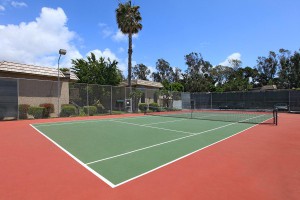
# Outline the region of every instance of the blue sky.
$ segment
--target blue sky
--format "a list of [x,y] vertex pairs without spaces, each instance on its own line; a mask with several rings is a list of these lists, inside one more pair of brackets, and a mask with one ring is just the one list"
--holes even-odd
[[[157,60],[163,58],[173,66],[186,70],[184,56],[192,52],[197,52],[202,54],[205,60],[209,61],[214,65],[225,64],[228,58],[240,59],[244,66],[255,67],[257,56],[267,56],[270,50],[277,52],[281,47],[293,51],[300,49],[300,0],[206,0],[188,0],[184,1],[158,0],[133,0],[134,4],[139,5],[142,18],[143,29],[133,40],[133,64],[142,63],[150,67],[153,72]],[[98,0],[75,1],[67,0],[36,1],[32,0],[0,0],[0,61],[4,60],[46,66],[56,66],[59,48],[66,48],[68,52],[62,60],[62,66],[71,67],[70,59],[85,58],[91,51],[100,56],[105,56],[119,61],[119,66],[127,75],[127,37],[121,34],[118,30],[115,17],[115,10],[119,4],[117,0],[102,1]]]

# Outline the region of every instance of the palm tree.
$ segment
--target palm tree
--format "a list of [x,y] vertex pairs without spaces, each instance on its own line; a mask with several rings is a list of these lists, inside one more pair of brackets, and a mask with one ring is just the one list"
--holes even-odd
[[132,46],[132,36],[133,34],[137,34],[142,28],[142,24],[140,23],[142,19],[139,10],[140,6],[135,6],[131,4],[131,0],[123,4],[121,2],[116,10],[116,16],[118,27],[122,32],[124,34],[128,34],[129,47],[128,48],[128,86],[131,87],[132,63],[131,64],[132,58],[132,51],[133,53]]

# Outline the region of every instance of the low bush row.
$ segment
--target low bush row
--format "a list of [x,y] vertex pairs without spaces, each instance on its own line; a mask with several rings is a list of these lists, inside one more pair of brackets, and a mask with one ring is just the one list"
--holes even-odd
[[27,104],[20,104],[19,107],[19,119],[26,119],[28,118],[28,114],[33,116],[35,119],[46,118],[50,117],[50,114],[54,112],[54,105],[49,103],[44,103],[46,104],[41,104],[38,106],[31,106]]
[[142,112],[146,112],[148,110],[153,112],[160,111],[160,109],[158,103],[150,103],[149,105],[145,103],[140,103],[138,106],[140,111]]

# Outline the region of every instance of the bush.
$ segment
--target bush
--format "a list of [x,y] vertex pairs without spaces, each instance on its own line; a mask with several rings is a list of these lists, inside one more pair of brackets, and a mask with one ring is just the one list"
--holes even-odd
[[30,105],[26,104],[20,104],[18,108],[19,110],[19,119],[26,119],[29,117],[27,116]]
[[45,108],[43,107],[29,107],[28,112],[28,114],[32,115],[35,119],[39,119],[43,118],[43,114],[45,111],[44,112]]
[[96,114],[97,112],[97,107],[95,106],[84,106],[83,109],[84,109],[84,113],[87,115],[92,116]]
[[141,112],[146,112],[148,107],[149,106],[145,103],[139,103],[138,107]]
[[152,112],[159,111],[158,103],[150,103],[149,106],[149,110],[154,111]]
[[76,107],[73,105],[65,104],[67,105],[64,105],[62,106],[60,116],[63,117],[70,117],[68,116],[76,115]]
[[50,117],[50,113],[53,113],[54,111],[54,105],[49,103],[44,103],[46,104],[41,104],[38,106],[46,108],[44,110],[43,117],[47,118]]

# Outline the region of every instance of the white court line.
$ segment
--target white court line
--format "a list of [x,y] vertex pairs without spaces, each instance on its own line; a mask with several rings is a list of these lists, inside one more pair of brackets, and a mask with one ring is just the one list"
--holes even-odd
[[153,125],[157,124],[170,123],[181,121],[184,121],[188,119],[181,119],[179,120],[168,121],[162,122],[158,122],[154,123],[144,124],[142,125]]
[[76,161],[85,168],[97,177],[99,178],[106,183],[111,187],[113,188],[116,187],[115,184],[114,184],[101,175],[97,172],[95,171],[87,165],[85,164],[80,160],[65,149],[53,140],[40,131],[35,127],[31,124],[30,125],[30,126],[43,136],[53,143],[54,144],[64,152]]
[[[235,124],[239,123],[240,122],[236,122],[228,124],[215,128],[211,129],[197,133],[192,134],[190,135],[175,139],[164,142],[157,144],[149,146],[135,150],[128,152],[113,156],[107,158],[101,159],[94,161],[86,163],[86,165],[88,165],[100,162],[107,160],[108,160],[119,157],[133,153],[147,149],[163,145],[164,144],[170,143],[173,142],[187,138],[203,134],[204,133],[205,133],[217,130]],[[254,117],[252,118],[257,118],[258,116]],[[245,121],[243,120],[244,121],[239,121],[241,122]]]
[[187,138],[198,135],[209,132],[223,128],[231,125],[236,123],[233,123],[229,124],[212,129],[211,129],[197,133],[190,135],[175,139],[164,142],[149,146],[135,150],[121,154],[117,155],[102,159],[90,162],[84,164],[88,165],[100,162],[111,159],[122,156],[126,155],[140,151],[151,148],[165,144],[173,142]]
[[131,178],[125,181],[119,183],[114,185],[114,187],[118,187],[119,186],[127,183],[133,180],[148,174],[159,169],[176,162],[191,155],[196,153],[209,147],[219,143],[230,138],[242,133],[258,125],[257,123],[256,125],[254,125],[237,133],[223,139],[211,144],[199,149],[192,152],[176,159],[164,164],[146,172]]
[[[195,153],[201,150],[218,143],[232,137],[249,129],[253,127],[259,125],[257,124],[252,126],[240,132],[223,139],[207,146],[190,153],[186,155],[176,159],[158,167],[141,174],[132,178],[117,184],[114,184],[104,177],[97,172],[95,171],[86,164],[85,164],[57,143],[53,140],[40,131],[31,124],[30,125],[30,126],[58,147],[68,155],[72,158],[89,171],[97,177],[106,183],[111,187],[114,188],[133,180],[161,168],[177,161]],[[190,137],[194,135],[189,135],[191,136],[184,136],[186,137]],[[235,122],[237,123],[233,123],[231,124],[236,124],[240,122]]]
[[179,133],[183,133],[187,134],[194,135],[195,133],[188,132],[175,130],[171,129],[162,128],[158,127],[156,127],[145,125],[132,123],[120,121],[112,120],[112,122],[114,122],[126,124],[136,126],[145,127],[149,128],[162,130],[167,131],[175,132]]
[[132,117],[118,118],[102,119],[101,118],[93,120],[82,120],[74,121],[76,120],[64,122],[55,122],[41,123],[33,124],[34,126],[39,127],[48,126],[52,126],[67,125],[88,123],[103,122],[110,121],[118,119],[118,120],[127,119],[145,118],[150,118],[150,116],[141,116],[137,117]]

